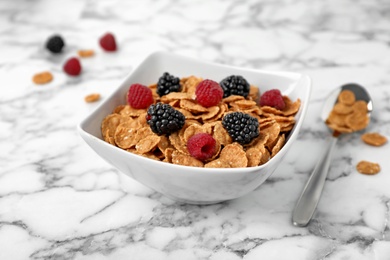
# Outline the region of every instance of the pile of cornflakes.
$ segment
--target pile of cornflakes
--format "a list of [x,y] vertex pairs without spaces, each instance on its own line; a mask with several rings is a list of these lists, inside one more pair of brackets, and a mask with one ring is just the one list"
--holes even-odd
[[[366,102],[362,100],[356,100],[355,94],[349,90],[342,90],[338,96],[337,102],[331,111],[326,121],[326,124],[335,131],[334,135],[337,136],[341,133],[352,133],[363,129],[367,127],[370,121]],[[378,163],[362,160],[356,166],[357,171],[363,174],[372,175],[379,173],[381,168]],[[379,133],[366,133],[361,136],[362,141],[373,146],[382,146],[387,142],[387,138]]]
[[327,118],[326,123],[331,129],[340,133],[349,133],[361,130],[367,127],[369,123],[370,119],[368,115],[367,102],[360,100],[356,100],[355,96],[353,92],[349,90],[344,90],[340,92],[338,97],[338,101],[335,105]]
[[[286,106],[282,111],[268,106],[259,107],[258,102],[260,93],[258,88],[250,85],[250,92],[247,97],[232,95],[222,99],[218,105],[206,108],[197,103],[195,99],[195,92],[197,85],[204,79],[194,76],[179,79],[182,87],[181,92],[172,92],[161,97],[156,92],[157,84],[150,85],[153,95],[154,101],[168,104],[185,115],[185,123],[182,129],[167,136],[154,134],[146,121],[147,109],[135,109],[128,105],[120,105],[114,109],[113,113],[104,118],[101,125],[102,135],[105,141],[129,152],[159,161],[188,166],[212,168],[227,168],[252,167],[264,164],[279,152],[285,143],[287,135],[296,123],[295,116],[299,109],[301,103],[299,99],[292,101],[288,96],[283,96]],[[246,113],[259,120],[260,134],[248,144],[244,145],[234,142],[222,125],[222,119],[225,114],[238,111]],[[212,158],[203,162],[191,156],[188,151],[186,145],[189,138],[198,133],[209,133],[216,141],[216,152]]]

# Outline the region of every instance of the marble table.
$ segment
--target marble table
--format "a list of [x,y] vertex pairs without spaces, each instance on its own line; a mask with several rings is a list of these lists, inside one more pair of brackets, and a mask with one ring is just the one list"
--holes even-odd
[[[324,145],[328,130],[318,117],[326,94],[343,83],[355,82],[366,86],[374,101],[374,112],[367,131],[380,133],[390,138],[390,3],[385,0],[361,1],[344,0],[340,1],[279,0],[209,1],[96,1],[2,0],[0,7],[0,259],[188,259],[232,260],[245,259],[390,259],[390,146],[371,147],[361,142],[359,133],[340,137],[322,197],[313,219],[307,227],[294,227],[291,221],[291,213],[298,197]],[[177,203],[126,177],[96,155],[82,140],[76,131],[76,125],[102,102],[84,103],[84,96],[96,92],[101,94],[103,100],[116,88],[123,78],[149,54],[161,50],[220,63],[258,69],[295,71],[309,75],[313,81],[309,110],[297,142],[271,177],[260,187],[242,198],[218,204],[202,206]],[[83,72],[79,77],[67,77],[62,70],[63,62],[82,48],[93,48],[96,52],[94,57],[82,59]],[[58,55],[49,54],[43,47],[47,38],[54,34],[61,34],[67,43],[64,52]],[[98,38],[109,30],[117,37],[118,52],[106,53],[98,46]],[[381,165],[381,173],[372,176],[362,175],[354,167],[361,160],[375,161]],[[50,84],[39,86],[32,83],[32,75],[43,70],[51,71],[55,78]]]

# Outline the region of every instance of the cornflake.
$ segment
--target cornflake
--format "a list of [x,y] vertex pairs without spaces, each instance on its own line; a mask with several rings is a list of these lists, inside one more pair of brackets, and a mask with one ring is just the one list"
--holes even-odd
[[84,50],[78,50],[78,55],[83,58],[91,57],[95,55],[95,54],[94,50],[90,49],[86,49]]
[[353,92],[349,90],[344,90],[340,92],[338,97],[338,101],[332,109],[326,121],[328,127],[339,133],[350,133],[358,131],[366,128],[370,121],[368,114],[367,106],[367,102],[360,100],[356,100],[355,96]]
[[356,168],[360,173],[368,175],[372,175],[376,174],[380,172],[380,165],[377,163],[370,162],[368,161],[363,161],[365,160],[361,161],[357,164]]
[[85,96],[84,100],[86,101],[84,102],[90,103],[98,101],[100,98],[100,94],[96,93],[92,93],[94,94],[90,94],[86,96]]
[[[135,109],[127,104],[122,104],[116,107],[111,114],[105,117],[102,122],[101,128],[103,139],[107,142],[129,152],[155,160],[175,164],[195,167],[216,168],[231,168],[254,167],[266,163],[280,151],[285,143],[289,133],[295,124],[295,116],[299,109],[302,102],[298,99],[293,101],[287,96],[283,96],[286,106],[282,111],[275,108],[266,106],[261,107],[259,103],[260,91],[256,86],[251,85],[248,97],[233,95],[222,99],[218,105],[206,108],[196,102],[195,92],[197,85],[204,79],[194,76],[180,78],[181,92],[173,92],[161,97],[157,94],[157,84],[152,84],[148,86],[151,90],[155,103],[160,102],[171,105],[175,109],[181,112],[185,117],[185,123],[182,129],[167,136],[159,136],[152,132],[146,121],[147,109]],[[234,142],[221,123],[225,114],[240,111],[258,119],[260,131],[259,135],[248,144],[244,145]],[[186,145],[189,138],[198,133],[208,133],[216,140],[215,155],[203,162],[193,157],[189,153]],[[362,106],[356,102],[349,109],[361,113]]]
[[33,80],[34,83],[40,85],[48,83],[52,81],[53,79],[53,74],[48,71],[43,71],[45,72],[41,72],[34,75],[32,80]]
[[362,135],[361,138],[365,143],[374,146],[380,146],[384,145],[387,141],[387,138],[384,136],[378,133],[366,133]]

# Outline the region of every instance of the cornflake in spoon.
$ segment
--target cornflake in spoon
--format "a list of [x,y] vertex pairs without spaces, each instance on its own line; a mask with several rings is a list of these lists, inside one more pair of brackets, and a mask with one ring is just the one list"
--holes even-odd
[[367,102],[360,100],[357,101],[353,92],[349,90],[344,90],[340,92],[338,97],[338,101],[333,108],[330,113],[325,123],[332,129],[340,133],[350,133],[361,130],[367,127],[370,121],[368,114],[367,106]]

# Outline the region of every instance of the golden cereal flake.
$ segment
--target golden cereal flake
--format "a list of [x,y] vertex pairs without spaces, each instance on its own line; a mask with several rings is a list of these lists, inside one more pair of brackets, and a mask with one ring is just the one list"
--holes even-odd
[[102,133],[104,138],[106,138],[113,137],[116,130],[116,129],[121,122],[125,122],[128,119],[118,114],[110,114],[103,119],[101,126]]
[[93,93],[91,94],[90,94],[84,97],[85,102],[90,103],[98,101],[100,98],[100,94],[98,93]]
[[187,78],[183,78],[181,81],[182,88],[182,92],[188,93],[188,95],[192,97],[195,95],[195,91],[197,86],[203,79],[199,77],[193,76],[191,76]]
[[121,112],[125,107],[127,105],[120,105],[116,107],[115,107],[112,113],[116,114],[120,114],[120,110]]
[[135,152],[135,154],[151,159],[158,161],[160,161],[160,158],[153,153],[149,152],[145,153],[139,153]]
[[147,109],[137,109],[130,107],[132,106],[126,105],[119,113],[124,116],[138,117],[143,114],[145,114],[146,110]]
[[268,139],[265,145],[268,149],[272,150],[272,149],[276,142],[279,136],[280,132],[280,125],[276,123],[266,128],[261,129],[260,131],[264,133],[268,134]]
[[171,146],[169,139],[166,136],[162,135],[160,136],[160,140],[158,144],[157,145],[160,151],[164,153],[165,153],[165,150],[169,148],[172,148],[172,144]]
[[356,113],[354,112],[346,117],[345,124],[350,128],[355,131],[358,131],[363,129],[367,127],[369,123],[370,120],[367,114],[360,113]]
[[186,144],[188,140],[188,139],[194,135],[200,133],[205,133],[204,130],[203,126],[197,125],[198,124],[195,124],[188,126],[185,130],[183,134],[183,139],[182,139]]
[[110,136],[109,129],[107,129],[105,133],[103,135],[104,140],[109,143],[115,146],[116,145],[115,140],[113,136]]
[[203,122],[204,122],[213,118],[217,115],[220,110],[219,106],[213,106],[208,108],[208,112],[206,113],[201,114],[201,118]]
[[233,143],[225,146],[221,151],[219,159],[223,160],[227,162],[228,162],[231,168],[236,168],[247,167],[248,160],[242,146],[237,143]]
[[174,101],[180,101],[182,99],[191,99],[191,95],[190,97],[187,93],[177,92],[172,92],[168,94],[161,97],[161,102],[166,103],[168,103]]
[[250,86],[250,90],[248,95],[248,99],[251,100],[255,101],[256,103],[259,100],[260,94],[259,88],[255,86],[251,85]]
[[202,167],[204,166],[203,162],[189,155],[181,153],[178,151],[174,151],[172,154],[172,163],[180,165],[198,167]]
[[334,124],[343,127],[347,126],[346,123],[346,119],[348,115],[344,114],[339,114],[332,110],[329,115],[326,121],[327,122],[331,124]]
[[262,157],[260,163],[260,165],[267,163],[271,158],[271,156],[268,150],[264,147],[264,149],[262,151]]
[[285,143],[285,135],[283,134],[281,135],[280,135],[275,145],[273,146],[271,154],[271,157],[274,157],[281,149]]
[[217,159],[212,161],[211,161],[205,164],[204,167],[207,168],[230,168],[230,166],[229,162],[223,161],[225,160]]
[[291,129],[295,124],[295,118],[292,116],[287,116],[289,117],[283,116],[274,116],[273,118],[275,119],[276,123],[278,123],[279,124],[281,128],[281,132],[284,132],[287,131],[283,129]]
[[84,50],[78,50],[78,55],[83,58],[91,57],[95,55],[95,54],[94,50],[90,49],[84,49],[86,50],[82,49]]
[[140,140],[136,145],[136,149],[138,153],[143,154],[147,153],[155,149],[160,141],[160,137],[156,135],[150,135]]
[[149,126],[141,126],[140,123],[138,128],[137,126],[137,130],[136,133],[134,137],[134,141],[136,144],[143,139],[148,137],[151,136],[155,136],[157,135],[153,132],[152,131]]
[[214,139],[220,143],[220,144],[225,146],[232,143],[232,139],[231,137],[223,126],[221,122],[219,120],[215,126],[214,125],[213,133],[212,135]]
[[223,98],[222,102],[226,103],[228,104],[233,103],[239,100],[243,100],[246,99],[242,96],[238,95],[231,95],[225,98]]
[[274,116],[269,116],[271,117],[262,118],[259,120],[259,124],[260,128],[261,129],[269,127],[277,122],[276,121],[273,117]]
[[292,116],[296,114],[298,112],[301,105],[301,101],[299,98],[294,102],[292,102],[290,98],[287,96],[283,96],[283,99],[285,103],[285,107],[282,111],[283,115],[286,116]]
[[197,101],[183,99],[181,100],[180,101],[180,107],[191,112],[192,113],[203,113],[208,112],[207,108],[206,108],[196,102]]
[[359,113],[366,114],[368,111],[367,104],[368,106],[367,102],[366,102],[362,100],[359,100],[357,101],[353,104],[351,108],[352,108],[352,109],[355,113]]
[[381,146],[387,143],[387,138],[384,136],[378,133],[372,132],[374,133],[366,133],[361,136],[361,139],[367,144],[374,146]]
[[345,115],[349,114],[353,112],[353,107],[348,105],[346,105],[342,103],[338,103],[333,107],[333,111],[338,114]]
[[354,131],[351,128],[337,125],[332,123],[326,122],[329,128],[331,128],[331,129],[340,133],[351,133]]
[[137,129],[132,127],[133,123],[132,121],[128,121],[118,125],[115,132],[114,137],[115,142],[117,146],[123,149],[127,149],[131,148],[136,145],[135,137],[136,135]]
[[282,111],[270,106],[262,106],[261,109],[264,115],[271,115],[269,116],[278,115],[282,115],[284,114],[283,111]]
[[264,145],[268,142],[269,136],[269,134],[264,132],[261,132],[260,130],[259,136],[254,139],[248,146],[249,147],[257,148],[260,149],[260,148],[266,146]]
[[356,168],[360,173],[368,175],[373,175],[379,173],[381,169],[379,164],[363,160],[357,164]]
[[38,73],[33,76],[32,80],[34,83],[39,85],[46,84],[52,81],[53,79],[53,75],[49,71],[46,71]]
[[342,91],[341,91],[338,97],[338,102],[339,102],[346,105],[352,105],[355,101],[356,100],[355,95],[351,90],[344,90]]
[[240,110],[245,110],[250,109],[257,106],[257,104],[256,102],[251,100],[241,99],[236,101],[231,104],[232,106],[236,105]]
[[248,159],[248,162],[247,166],[250,167],[258,166],[259,165],[263,154],[262,153],[260,150],[260,149],[252,147],[253,148],[249,148],[246,152],[246,155]]
[[165,158],[162,160],[165,162],[172,163],[172,155],[175,150],[174,148],[167,148],[167,150],[166,148],[164,152]]
[[183,142],[181,137],[179,136],[178,132],[175,132],[169,135],[169,139],[174,148],[184,154],[189,154],[188,149],[187,151],[186,143]]
[[243,110],[244,113],[248,113],[253,114],[259,116],[263,115],[263,112],[260,107],[256,106],[249,108],[245,110]]

